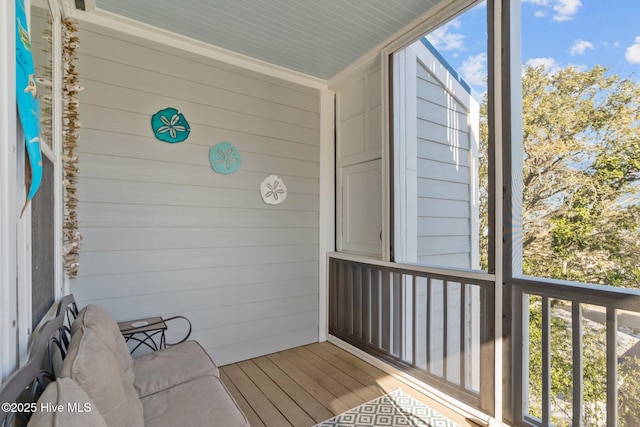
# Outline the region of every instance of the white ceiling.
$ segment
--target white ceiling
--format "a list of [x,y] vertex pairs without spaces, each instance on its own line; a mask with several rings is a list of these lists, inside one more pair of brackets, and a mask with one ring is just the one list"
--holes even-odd
[[323,79],[328,80],[376,46],[437,4],[441,0],[95,0],[97,8],[277,65]]

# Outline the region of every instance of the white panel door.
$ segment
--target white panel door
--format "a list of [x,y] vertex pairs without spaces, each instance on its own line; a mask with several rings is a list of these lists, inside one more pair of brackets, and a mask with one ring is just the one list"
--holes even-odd
[[339,222],[339,231],[341,235],[341,246],[339,250],[364,254],[381,256],[382,209],[382,194],[381,159],[342,167],[341,170],[342,198],[342,209],[338,209],[342,216]]

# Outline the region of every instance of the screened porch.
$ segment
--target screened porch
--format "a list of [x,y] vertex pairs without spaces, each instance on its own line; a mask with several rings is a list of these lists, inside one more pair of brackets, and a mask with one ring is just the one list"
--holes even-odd
[[[152,317],[187,316],[193,337],[220,367],[221,379],[253,426],[311,426],[399,388],[462,426],[633,426],[640,421],[640,288],[631,279],[640,275],[628,260],[637,256],[636,201],[634,144],[629,144],[630,161],[598,161],[575,154],[566,162],[571,169],[589,163],[580,179],[592,179],[596,165],[606,171],[621,163],[630,167],[623,175],[631,189],[607,200],[623,209],[624,231],[591,252],[585,251],[608,221],[574,231],[588,213],[607,211],[606,203],[579,205],[601,182],[595,179],[578,191],[552,189],[567,177],[556,171],[533,197],[528,192],[547,166],[528,167],[524,161],[546,157],[525,147],[525,114],[541,96],[523,96],[523,82],[537,71],[548,79],[558,70],[530,67],[521,60],[522,13],[540,2],[514,0],[300,1],[27,0],[41,107],[43,181],[35,199],[27,201],[31,166],[13,110],[0,106],[2,136],[0,244],[1,371],[3,379],[25,362],[33,333],[51,314],[51,306],[71,292],[81,306],[98,303],[118,321]],[[638,121],[623,132],[584,130],[579,138],[607,133],[633,140]],[[0,8],[0,32],[12,25],[13,5]],[[181,339],[188,327],[180,323],[166,331],[168,343]],[[463,63],[460,54],[478,45],[475,64]],[[558,208],[553,219],[530,201],[545,198],[545,208]],[[14,56],[13,48],[0,44],[3,63]],[[469,26],[464,50],[454,35]],[[0,75],[0,87],[15,90],[15,83]],[[77,26],[70,43],[65,26]],[[529,244],[533,234],[547,246]],[[539,123],[559,113],[537,116]]]

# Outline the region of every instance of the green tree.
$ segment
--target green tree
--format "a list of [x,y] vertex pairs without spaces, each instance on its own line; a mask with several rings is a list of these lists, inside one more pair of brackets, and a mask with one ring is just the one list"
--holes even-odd
[[[540,67],[524,67],[522,73],[523,183],[522,222],[523,274],[533,276],[635,288],[640,288],[640,86],[634,81],[610,74],[606,68],[598,66],[584,71],[572,67],[552,72]],[[584,425],[604,425],[602,403],[606,400],[605,328],[583,328]],[[572,356],[570,322],[555,315],[551,321],[551,400],[557,411],[554,421],[556,425],[563,425],[571,418]],[[619,366],[619,412],[622,425],[640,425],[640,359],[627,357]],[[532,297],[529,315],[529,373],[530,413],[541,415],[541,315],[539,298]],[[481,264],[486,270],[488,263],[487,190],[480,188],[481,224]],[[481,153],[487,153],[487,97],[481,106],[480,135]],[[480,155],[480,182],[487,184],[488,158]]]
[[620,362],[618,376],[623,379],[618,391],[618,413],[621,425],[628,426],[640,426],[640,404],[639,400],[640,382],[640,358],[636,357],[627,357]]
[[[552,417],[553,425],[567,427],[571,425],[573,384],[572,371],[572,335],[569,321],[561,317],[556,309],[557,301],[551,301],[552,315],[550,324],[551,340],[551,383],[550,398],[553,411],[556,415]],[[583,426],[600,426],[606,424],[606,415],[601,405],[606,401],[606,328],[583,328]],[[541,417],[542,401],[542,303],[541,298],[531,296],[529,310],[529,412],[533,415]],[[621,410],[627,413],[633,413],[638,398],[632,394],[640,389],[634,388],[637,384],[630,381],[627,385],[626,401],[621,400]],[[637,374],[629,372],[631,378]]]
[[523,176],[523,272],[528,275],[628,287],[640,287],[638,261],[640,257],[638,233],[640,226],[638,183],[640,176],[640,86],[630,80],[607,74],[607,69],[597,66],[590,70],[580,71],[572,67],[551,73],[540,67],[525,67],[523,74],[523,139],[524,153]]
[[[640,287],[640,241],[638,233],[640,226],[640,202],[638,182],[640,178],[640,86],[631,80],[608,74],[607,69],[598,66],[584,72],[571,67],[552,73],[541,67],[525,67],[522,74],[523,100],[522,114],[524,159],[522,172],[523,190],[522,210],[523,220],[523,273],[528,275],[628,287]],[[481,215],[481,241],[482,267],[487,268],[487,215]],[[486,96],[481,109],[481,153],[487,152]],[[480,181],[486,183],[488,158],[480,156]],[[481,209],[486,209],[486,187],[480,191]]]

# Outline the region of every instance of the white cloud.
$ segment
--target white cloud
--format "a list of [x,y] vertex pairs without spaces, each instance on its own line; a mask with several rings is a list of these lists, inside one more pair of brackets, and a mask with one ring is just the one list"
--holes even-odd
[[548,6],[549,4],[549,0],[522,0],[523,3],[531,3],[540,6]]
[[451,21],[435,30],[425,37],[436,49],[445,51],[452,50],[464,50],[464,40],[465,36],[462,34],[449,31],[452,29],[457,29],[461,27],[460,21],[458,19]]
[[547,9],[553,9],[553,20],[560,22],[567,21],[573,19],[578,10],[582,5],[581,0],[522,0],[523,3],[530,3],[539,8],[534,11],[534,17],[541,18],[549,15]]
[[571,56],[582,55],[584,54],[587,49],[593,50],[595,46],[591,42],[580,39],[579,39],[574,42],[574,43],[570,50],[570,52]]
[[627,61],[631,64],[640,64],[640,36],[637,36],[633,45],[629,46],[626,50],[625,57]]
[[569,20],[573,19],[574,15],[577,13],[579,8],[582,4],[580,0],[557,0],[556,4],[553,7],[553,9],[556,13],[553,18],[556,21],[560,22]]
[[590,67],[584,64],[575,64],[571,63],[566,66],[572,68],[579,72],[584,72],[588,71]]
[[475,56],[471,56],[464,60],[462,65],[460,71],[465,81],[467,81],[470,85],[478,87],[487,87],[487,71],[486,67],[487,63],[487,56],[485,53],[481,53]]
[[557,71],[561,68],[559,63],[554,59],[549,57],[545,58],[532,58],[525,62],[526,66],[534,67],[538,67],[543,66],[545,70],[549,72],[553,72]]

